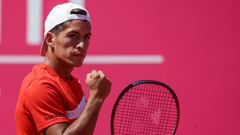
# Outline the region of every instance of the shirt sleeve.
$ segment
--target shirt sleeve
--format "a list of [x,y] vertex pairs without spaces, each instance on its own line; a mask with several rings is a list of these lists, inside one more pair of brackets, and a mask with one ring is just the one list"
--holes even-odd
[[37,127],[38,131],[40,131],[45,128],[55,124],[58,123],[65,122],[69,122],[69,120],[66,115],[64,109],[64,103],[63,98],[56,85],[53,83],[46,81],[37,81],[37,82],[30,83],[32,84],[27,88],[25,95],[26,93],[25,105]]

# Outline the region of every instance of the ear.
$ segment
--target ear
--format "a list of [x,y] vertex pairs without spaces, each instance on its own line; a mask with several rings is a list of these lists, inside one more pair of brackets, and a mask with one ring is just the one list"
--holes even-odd
[[50,48],[54,47],[55,44],[54,43],[56,37],[55,34],[51,33],[52,32],[47,32],[46,34],[46,38],[45,43],[46,41],[47,46],[52,47]]

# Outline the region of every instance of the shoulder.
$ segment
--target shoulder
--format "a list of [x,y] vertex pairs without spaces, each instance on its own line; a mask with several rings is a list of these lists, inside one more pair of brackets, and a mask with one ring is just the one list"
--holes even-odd
[[59,93],[60,88],[59,84],[59,80],[57,77],[53,76],[47,72],[41,71],[39,69],[37,70],[35,69],[39,67],[34,66],[33,71],[27,75],[23,81],[21,86],[21,90],[20,90],[22,94],[21,94],[25,104],[28,104],[28,101],[40,101],[47,100],[52,97],[53,98],[60,96],[61,93]]
[[34,78],[30,81],[29,82],[25,88],[24,92],[27,97],[33,97],[37,96],[38,97],[45,96],[46,94],[55,93],[60,89],[58,85],[58,82],[55,80],[51,78],[44,76],[40,76],[35,78]]
[[20,89],[25,89],[31,87],[36,87],[46,84],[51,85],[55,85],[56,87],[58,83],[58,79],[59,80],[57,76],[52,74],[48,72],[47,67],[47,66],[43,64],[38,64],[40,65],[35,65],[32,70],[33,71],[29,73],[24,79],[22,83],[22,88]]
[[62,93],[60,92],[59,87],[54,83],[56,83],[55,81],[48,78],[37,78],[39,79],[34,79],[29,86],[29,87],[26,88],[24,92],[24,100],[23,104],[25,107],[25,109],[31,113],[38,112],[37,110],[42,111],[48,111],[54,109],[52,108],[57,108],[57,110],[63,110],[63,106],[64,102]]

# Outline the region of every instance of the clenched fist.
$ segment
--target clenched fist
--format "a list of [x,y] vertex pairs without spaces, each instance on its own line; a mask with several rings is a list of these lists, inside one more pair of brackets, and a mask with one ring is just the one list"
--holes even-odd
[[90,96],[94,96],[96,98],[104,100],[109,94],[111,87],[111,83],[108,79],[103,72],[104,71],[98,70],[100,71],[94,70],[92,72],[87,74],[86,81],[86,83],[90,90]]

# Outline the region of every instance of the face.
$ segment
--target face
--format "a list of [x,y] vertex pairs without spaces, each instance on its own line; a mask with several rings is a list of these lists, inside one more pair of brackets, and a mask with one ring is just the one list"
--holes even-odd
[[67,27],[67,28],[60,32],[57,36],[53,36],[52,43],[53,43],[52,47],[53,51],[54,49],[53,54],[58,62],[65,65],[73,67],[77,67],[82,65],[83,62],[87,52],[89,46],[89,42],[91,35],[91,26],[89,22],[85,21],[78,20],[74,20],[70,22],[68,23],[70,23]]

